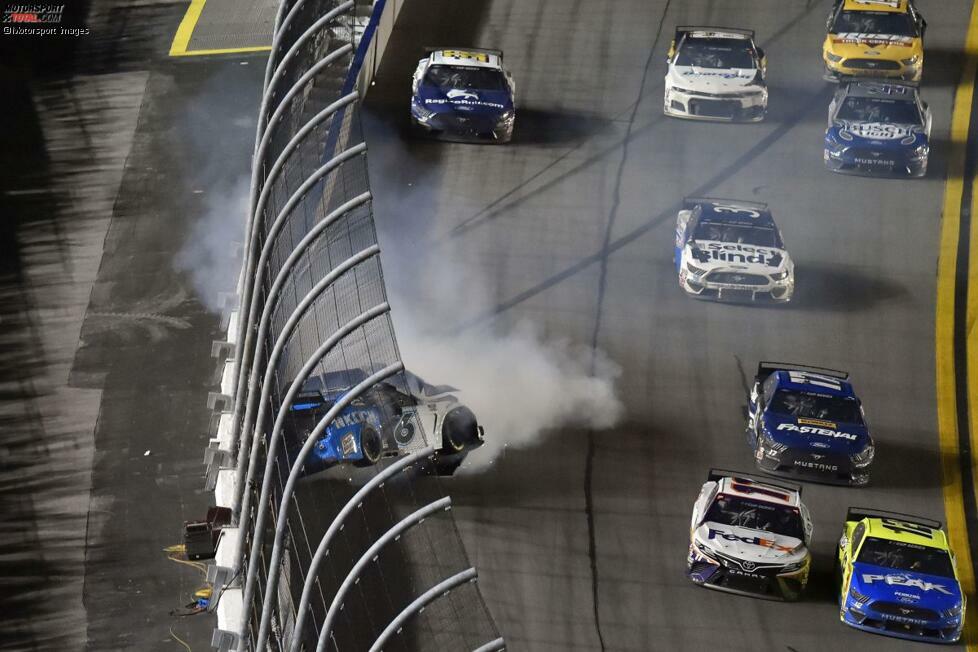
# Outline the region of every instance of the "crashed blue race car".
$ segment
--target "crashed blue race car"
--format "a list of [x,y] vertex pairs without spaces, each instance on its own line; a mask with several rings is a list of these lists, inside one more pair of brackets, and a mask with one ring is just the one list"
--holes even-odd
[[[459,402],[452,387],[430,385],[411,373],[405,372],[403,382],[379,382],[354,400],[338,414],[317,439],[305,467],[305,474],[315,473],[338,463],[347,462],[359,466],[371,466],[385,456],[394,456],[423,448],[427,444],[419,435],[422,430],[436,450],[436,471],[451,475],[469,452],[483,444],[483,430],[470,409]],[[355,386],[368,376],[362,369],[327,372],[307,379],[290,408],[291,421],[286,431],[287,448],[291,460],[328,411]]]
[[411,115],[413,124],[431,134],[459,140],[508,142],[512,137],[515,115],[515,84],[502,65],[502,51],[468,48],[464,49],[437,49],[420,61],[414,73]]
[[926,174],[930,149],[929,137],[932,123],[931,113],[926,103],[921,101],[917,87],[906,83],[867,81],[855,81],[840,86],[830,104],[823,156],[826,165],[831,171],[886,176],[902,176],[921,177]]
[[805,478],[827,483],[865,485],[869,480],[869,468],[874,459],[875,448],[866,423],[861,403],[856,396],[845,372],[802,365],[760,362],[749,397],[747,437],[759,469],[769,473]]

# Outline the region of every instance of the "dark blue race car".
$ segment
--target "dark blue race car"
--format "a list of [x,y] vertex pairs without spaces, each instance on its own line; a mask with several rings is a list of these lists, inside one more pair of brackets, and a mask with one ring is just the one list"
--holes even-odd
[[515,86],[511,77],[502,66],[502,54],[499,50],[467,49],[440,49],[432,51],[427,58],[420,60],[413,77],[413,93],[411,101],[412,123],[431,134],[457,140],[508,142],[512,136],[515,117]]
[[[439,472],[452,473],[461,463],[468,452],[483,444],[483,431],[471,410],[459,402],[452,387],[430,385],[407,371],[401,380],[378,383],[354,400],[339,413],[316,440],[312,454],[306,462],[305,474],[315,473],[338,463],[346,462],[359,466],[372,466],[383,457],[420,450],[426,445],[421,431],[437,451],[436,467]],[[368,376],[362,369],[326,372],[308,379],[290,408],[291,422],[286,432],[287,449],[291,460],[330,409],[354,387]]]
[[917,87],[909,84],[892,82],[854,81],[840,86],[830,106],[823,156],[826,165],[831,171],[886,176],[902,176],[923,177],[926,173],[930,149],[931,114],[926,103],[921,101]]
[[759,468],[766,472],[840,484],[863,485],[869,481],[869,468],[874,458],[875,448],[866,423],[860,401],[856,396],[845,372],[802,365],[761,362],[749,396],[747,436]]

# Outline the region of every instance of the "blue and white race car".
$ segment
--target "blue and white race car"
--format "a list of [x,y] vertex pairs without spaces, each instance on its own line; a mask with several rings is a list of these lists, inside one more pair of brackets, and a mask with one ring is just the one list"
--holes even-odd
[[930,150],[931,113],[926,103],[921,100],[916,86],[904,83],[871,81],[854,81],[840,86],[830,104],[823,156],[826,165],[831,171],[876,175],[921,177],[926,174]]
[[515,116],[515,85],[511,76],[502,66],[502,51],[469,48],[465,49],[436,49],[419,62],[413,77],[413,93],[411,101],[412,123],[431,134],[460,140],[508,142],[512,138]]
[[749,397],[747,435],[758,467],[765,472],[805,478],[827,483],[865,485],[870,480],[869,468],[874,459],[875,448],[866,423],[861,402],[856,396],[845,372],[804,365],[760,362]]
[[754,301],[763,299],[783,303],[791,300],[794,290],[794,265],[786,249],[780,232],[765,204],[726,199],[686,198],[677,217],[674,259],[680,287],[690,296],[730,301]]
[[[403,380],[380,382],[354,400],[338,414],[316,441],[312,455],[306,463],[305,474],[314,473],[339,463],[346,462],[359,466],[372,466],[384,456],[393,456],[421,449],[426,445],[419,432],[423,431],[437,451],[436,469],[441,473],[451,474],[461,463],[468,452],[482,445],[484,432],[471,410],[459,402],[452,387],[431,385],[406,371]],[[307,379],[290,409],[291,423],[286,432],[287,449],[293,457],[332,406],[368,376],[362,369],[324,373]]]

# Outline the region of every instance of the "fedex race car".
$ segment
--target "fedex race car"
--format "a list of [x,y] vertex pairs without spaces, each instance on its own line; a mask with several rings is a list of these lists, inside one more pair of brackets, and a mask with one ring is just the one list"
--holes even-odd
[[687,574],[693,582],[709,588],[776,599],[797,600],[806,587],[812,556],[807,548],[813,529],[809,512],[801,501],[801,487],[758,480],[740,473],[712,470],[694,505],[691,524]]
[[[484,432],[471,410],[459,402],[452,387],[430,385],[411,373],[405,371],[404,382],[396,384],[391,380],[376,384],[340,412],[317,440],[305,469],[306,474],[320,471],[338,463],[348,462],[358,466],[372,466],[384,456],[394,456],[423,448],[425,444],[418,431],[422,429],[437,452],[436,468],[441,473],[451,474],[461,463],[469,451],[482,445]],[[307,379],[290,409],[292,426],[287,433],[288,448],[294,455],[333,405],[351,389],[368,377],[362,368],[324,373]]]
[[856,396],[845,372],[802,365],[760,362],[749,397],[747,437],[759,468],[765,472],[802,477],[829,483],[864,485],[869,482],[869,468],[874,459],[875,448],[866,423],[861,403]]
[[920,177],[926,174],[929,157],[932,116],[927,104],[920,99],[917,88],[906,84],[859,81],[840,86],[830,104],[823,156],[826,165],[831,171],[884,175],[901,175]]
[[840,620],[850,626],[871,632],[909,639],[947,643],[959,641],[964,625],[966,599],[958,580],[954,555],[949,548],[948,539],[939,522],[897,513],[850,507],[838,546],[835,564],[839,592]]
[[719,27],[696,27],[682,26],[676,28],[675,36],[667,56],[668,70],[665,80],[664,111],[666,115],[683,118],[696,119],[757,122],[763,120],[767,110],[768,92],[765,80],[766,60],[763,51],[754,44],[754,31]]
[[511,139],[515,116],[515,85],[509,73],[502,67],[502,51],[469,48],[465,49],[437,49],[419,61],[413,77],[413,93],[411,101],[412,123],[429,133],[462,140],[507,142]]
[[823,59],[826,79],[836,81],[848,76],[889,78],[917,82],[921,79],[923,67],[923,38],[927,23],[910,0],[837,0],[827,19],[827,33],[823,46]]
[[677,218],[674,260],[681,288],[691,296],[724,300],[749,300],[768,299],[778,302],[789,302],[794,292],[794,266],[785,248],[781,234],[765,204],[724,199],[686,198]]

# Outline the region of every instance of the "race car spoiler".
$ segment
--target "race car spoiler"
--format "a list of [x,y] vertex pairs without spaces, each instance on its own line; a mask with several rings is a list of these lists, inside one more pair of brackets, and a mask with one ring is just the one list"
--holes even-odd
[[675,40],[677,44],[681,37],[691,32],[697,31],[710,32],[719,32],[742,36],[746,39],[753,39],[755,34],[754,30],[713,26],[690,26],[677,26],[675,32]]
[[814,373],[839,379],[840,380],[848,380],[849,373],[843,371],[802,364],[763,361],[758,363],[757,373],[757,377],[766,376],[775,371],[798,371]]
[[708,481],[717,481],[728,477],[746,479],[761,484],[789,491],[793,491],[801,495],[802,491],[802,485],[788,482],[778,479],[773,479],[768,477],[726,469],[714,468],[708,472]]
[[502,50],[485,48],[463,47],[435,47],[427,46],[423,49],[428,54],[439,51],[455,51],[487,54],[497,56],[501,64],[503,60],[503,54]]
[[683,210],[689,210],[700,204],[707,203],[721,203],[729,206],[746,208],[758,210],[767,210],[767,203],[722,198],[700,197],[687,197],[683,199]]
[[942,522],[922,517],[884,510],[879,510],[871,508],[853,507],[849,507],[846,516],[846,521],[857,521],[866,518],[896,518],[902,521],[938,530],[942,529]]

